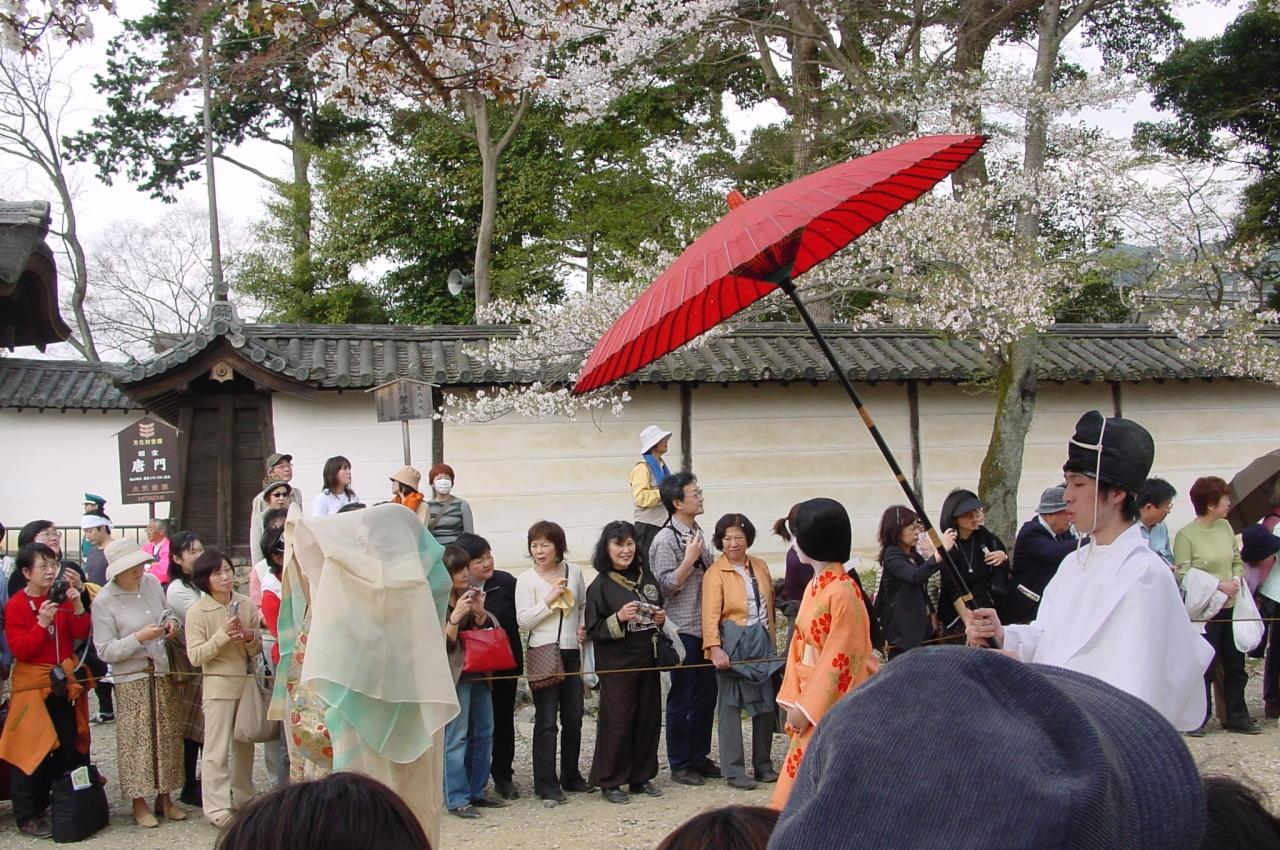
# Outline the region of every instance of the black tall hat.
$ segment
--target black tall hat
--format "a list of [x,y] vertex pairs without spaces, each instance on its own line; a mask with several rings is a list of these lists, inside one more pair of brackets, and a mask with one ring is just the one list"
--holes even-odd
[[[1147,479],[1154,460],[1154,440],[1146,429],[1134,421],[1122,418],[1106,418],[1096,409],[1083,415],[1077,422],[1075,432],[1068,445],[1068,458],[1063,467],[1064,472],[1075,472],[1098,478],[1102,482],[1137,494]],[[1099,450],[1101,450],[1101,463],[1099,467]]]

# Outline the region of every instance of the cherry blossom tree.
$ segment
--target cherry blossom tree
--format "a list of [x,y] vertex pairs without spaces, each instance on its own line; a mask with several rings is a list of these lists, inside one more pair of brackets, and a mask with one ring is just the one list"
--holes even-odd
[[[603,110],[617,93],[650,80],[642,65],[728,4],[728,0],[607,0],[520,0],[498,5],[476,0],[263,0],[239,7],[243,20],[261,16],[280,34],[301,39],[305,33],[320,41],[320,49],[311,57],[310,66],[330,81],[326,94],[350,113],[428,105],[457,115],[456,131],[472,136],[482,159],[482,208],[476,236],[474,283],[478,307],[491,299],[489,263],[498,199],[498,164],[536,97],[558,98],[584,117]],[[499,105],[510,108],[501,117],[494,107]]]

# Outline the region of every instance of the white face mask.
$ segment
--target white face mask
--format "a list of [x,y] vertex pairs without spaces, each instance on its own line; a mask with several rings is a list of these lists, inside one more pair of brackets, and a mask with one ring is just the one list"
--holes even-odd
[[450,493],[453,483],[450,478],[441,476],[437,478],[433,481],[433,487],[435,491],[441,495],[446,495]]

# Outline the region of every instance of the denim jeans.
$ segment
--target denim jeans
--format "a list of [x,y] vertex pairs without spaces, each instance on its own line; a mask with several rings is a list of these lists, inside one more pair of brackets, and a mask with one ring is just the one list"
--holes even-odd
[[[671,770],[697,769],[706,764],[709,756],[718,691],[714,667],[708,666],[686,670],[672,670],[666,710],[668,763]],[[684,665],[705,664],[701,638],[679,633],[686,652]]]
[[445,767],[444,784],[446,807],[451,810],[467,805],[472,800],[484,798],[489,774],[492,749],[493,719],[492,699],[488,683],[484,681],[461,681],[455,686],[460,709],[460,714],[447,724],[445,731]]

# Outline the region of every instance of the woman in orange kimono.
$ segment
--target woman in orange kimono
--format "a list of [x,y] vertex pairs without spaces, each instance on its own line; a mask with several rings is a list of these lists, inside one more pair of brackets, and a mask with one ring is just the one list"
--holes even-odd
[[873,653],[868,610],[858,584],[845,572],[844,563],[851,557],[851,529],[847,512],[839,502],[820,497],[796,505],[787,523],[800,559],[814,566],[815,574],[806,587],[787,654],[787,665],[777,703],[787,710],[786,731],[792,739],[770,806],[780,810],[785,806],[802,761],[815,730],[831,707],[854,687],[867,679],[879,668]]

